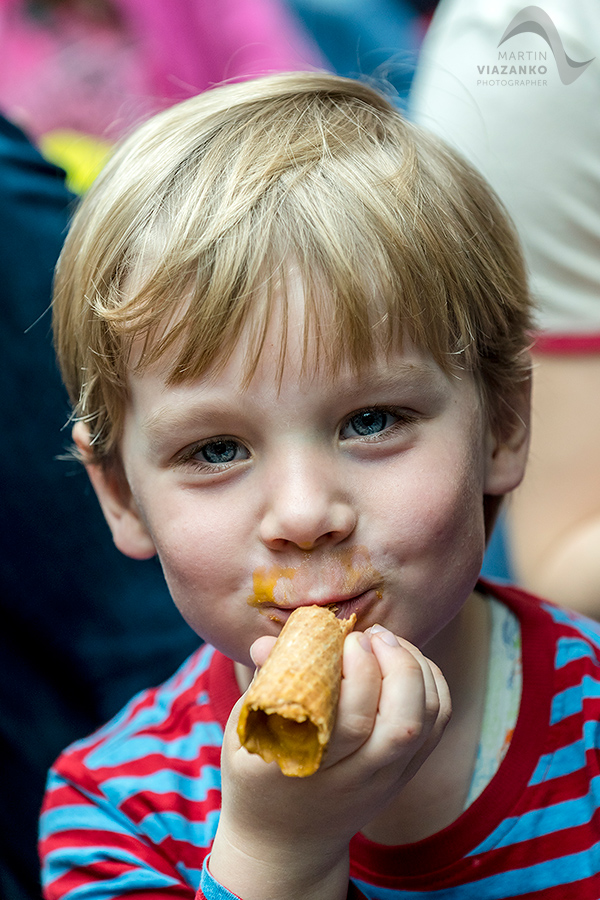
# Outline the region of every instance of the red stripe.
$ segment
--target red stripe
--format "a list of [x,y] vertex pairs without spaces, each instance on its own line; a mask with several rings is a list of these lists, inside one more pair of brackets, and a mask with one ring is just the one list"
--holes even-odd
[[[480,856],[482,871],[491,874],[528,868],[532,866],[587,851],[597,843],[600,823],[600,811],[596,810],[590,821],[577,827],[567,827],[566,829],[526,840],[520,844],[515,844],[488,851]],[[479,878],[486,876],[479,874]]]
[[[188,760],[155,753],[112,766],[97,767],[91,772],[83,760],[77,760],[72,757],[68,760],[68,766],[63,774],[61,763],[56,766],[56,770],[60,776],[65,777],[88,790],[92,790],[95,794],[99,794],[98,785],[111,778],[132,776],[137,778],[151,775],[166,769],[172,770],[188,777],[198,777],[204,767],[208,766],[220,769],[220,747],[204,746],[199,749],[198,757],[192,760]],[[61,789],[57,786],[56,791]]]
[[[522,886],[527,884],[527,868],[587,850],[597,843],[600,814],[596,814],[590,822],[577,828],[569,828],[565,830],[468,857],[440,871],[421,874],[413,877],[372,875],[352,869],[353,876],[358,877],[387,889],[420,891],[449,890],[462,885],[471,884],[506,873],[523,871]],[[578,900],[583,900],[579,893],[572,895],[565,884],[530,893],[520,893],[518,897],[534,897],[565,900],[571,896],[576,896]],[[595,874],[590,880],[590,884],[598,884]],[[587,878],[576,883],[586,885]],[[599,894],[593,900],[598,900]],[[587,898],[587,893],[582,896]]]
[[545,354],[575,355],[580,354],[591,354],[600,353],[600,333],[552,334],[546,332],[537,334],[533,348],[534,352]]
[[[88,797],[77,790],[70,784],[66,784],[58,787],[45,795],[42,812],[44,812],[65,806],[75,806],[79,805],[84,806],[94,805]],[[100,798],[102,795],[95,784],[94,789],[94,794]]]
[[[576,898],[576,900],[597,900],[600,896],[600,881],[598,875],[593,875],[588,878],[576,881],[571,884],[565,885],[560,885],[537,891],[529,891],[525,894],[521,893],[513,900],[549,900],[569,900],[569,898]],[[511,898],[505,898],[505,900],[511,900]]]
[[120,810],[137,825],[148,815],[155,813],[175,812],[191,822],[203,823],[212,812],[219,811],[221,806],[221,791],[215,788],[208,791],[206,799],[196,801],[186,799],[175,793],[163,794],[155,794],[148,792],[143,792],[133,796],[120,805]]
[[[122,864],[113,869],[108,865],[100,870],[95,866],[72,870],[45,887],[45,900],[57,900],[64,897],[69,892],[93,882],[105,881],[128,872],[136,868]],[[161,886],[159,897],[171,900],[193,900],[195,893],[194,889],[181,883],[180,876],[177,876],[177,883],[171,886]],[[128,891],[125,896],[130,900],[146,898],[150,900],[156,900],[157,896],[156,890],[151,891],[144,889],[137,891]]]
[[[92,853],[97,849],[107,848],[119,852],[128,852],[144,867],[151,866],[154,870],[180,881],[180,876],[176,868],[162,852],[158,853],[155,847],[142,840],[136,835],[130,835],[99,829],[73,829],[69,831],[62,831],[50,836],[40,843],[40,848],[46,854],[61,848],[89,848]],[[114,861],[107,858],[100,863],[95,862],[87,868],[94,871],[100,867],[104,876],[114,865],[124,871],[138,868],[134,863],[123,861]],[[82,872],[81,868],[72,870]]]
[[[575,739],[580,739],[582,735],[584,721],[595,718],[595,715],[583,717],[583,713],[579,711],[555,723],[548,730],[547,740],[540,755],[553,754],[571,745]],[[595,702],[592,707],[598,709],[597,717],[600,721],[600,705]]]
[[[81,870],[81,875],[77,877],[79,870],[69,873],[44,888],[44,894],[45,900],[61,900],[70,891],[90,882],[89,870]],[[180,883],[167,887],[162,887],[160,891],[160,900],[193,900],[195,893],[193,888]],[[137,891],[128,891],[126,895],[127,900],[157,900],[157,890],[139,890]]]
[[589,779],[585,775],[585,771],[577,770],[577,771],[548,781],[533,785],[528,788],[523,798],[523,802],[518,808],[518,814],[522,815],[526,812],[541,809],[554,805],[587,796],[590,789]]

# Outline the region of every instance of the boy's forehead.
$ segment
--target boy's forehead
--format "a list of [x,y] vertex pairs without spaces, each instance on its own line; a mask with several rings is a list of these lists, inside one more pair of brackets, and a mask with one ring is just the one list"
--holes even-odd
[[[313,378],[325,375],[340,384],[367,378],[383,383],[388,379],[402,377],[412,380],[432,381],[443,374],[428,349],[416,347],[406,330],[392,343],[385,304],[378,302],[374,291],[367,314],[372,345],[358,361],[346,347],[348,335],[341,333],[334,301],[326,288],[311,284],[313,292],[310,304],[307,300],[305,281],[296,265],[290,263],[283,278],[273,281],[269,301],[264,288],[255,292],[249,313],[239,335],[223,344],[212,364],[198,376],[192,366],[188,378],[183,371],[173,377],[183,344],[190,341],[190,332],[185,332],[148,367],[159,381],[182,383],[192,381],[207,385],[228,382],[242,390],[258,377],[282,381],[287,370],[292,370],[309,389]],[[136,382],[146,370],[143,357],[149,346],[146,336],[134,338],[129,358],[128,377]],[[150,344],[150,349],[164,340],[173,326],[186,318],[190,305],[189,296],[177,304],[169,323],[158,329]],[[197,341],[199,355],[203,350],[200,336]]]

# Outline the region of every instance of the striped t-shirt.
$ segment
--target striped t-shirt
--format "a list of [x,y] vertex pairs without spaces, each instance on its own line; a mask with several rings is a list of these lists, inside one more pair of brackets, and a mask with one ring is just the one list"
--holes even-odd
[[[509,748],[490,783],[456,821],[442,831],[416,843],[402,846],[380,846],[357,834],[351,842],[351,896],[387,900],[417,900],[425,895],[441,900],[494,900],[529,897],[539,900],[599,900],[600,889],[600,627],[583,618],[538,601],[515,589],[485,584],[481,588],[507,605],[519,619],[522,643],[522,693],[519,714]],[[133,900],[199,899],[219,900],[233,896],[213,881],[204,866],[217,828],[220,806],[220,748],[226,720],[239,694],[231,661],[205,645],[164,686],[141,693],[106,727],[66,750],[50,773],[41,823],[41,851],[45,897],[49,900],[104,900],[125,896]]]

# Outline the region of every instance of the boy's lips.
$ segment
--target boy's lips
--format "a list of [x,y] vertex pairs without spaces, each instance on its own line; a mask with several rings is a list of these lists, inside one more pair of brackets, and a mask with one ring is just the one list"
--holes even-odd
[[284,624],[294,610],[301,607],[313,605],[330,608],[338,618],[345,619],[356,613],[358,620],[376,600],[381,598],[382,592],[380,588],[372,587],[348,597],[310,599],[288,605],[282,605],[275,603],[265,603],[260,606],[261,612],[269,619],[279,624]]

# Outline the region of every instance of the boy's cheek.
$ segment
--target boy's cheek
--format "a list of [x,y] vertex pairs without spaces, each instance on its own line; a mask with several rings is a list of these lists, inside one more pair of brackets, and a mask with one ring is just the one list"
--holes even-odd
[[215,545],[204,535],[186,535],[185,530],[178,538],[175,534],[168,538],[163,534],[157,536],[158,554],[170,593],[181,614],[195,631],[203,632],[207,629],[221,629],[224,622],[231,618],[231,627],[244,618],[245,611],[250,609],[247,600],[251,593],[251,569],[249,564],[244,564],[245,557],[243,549],[230,543],[227,551]]

